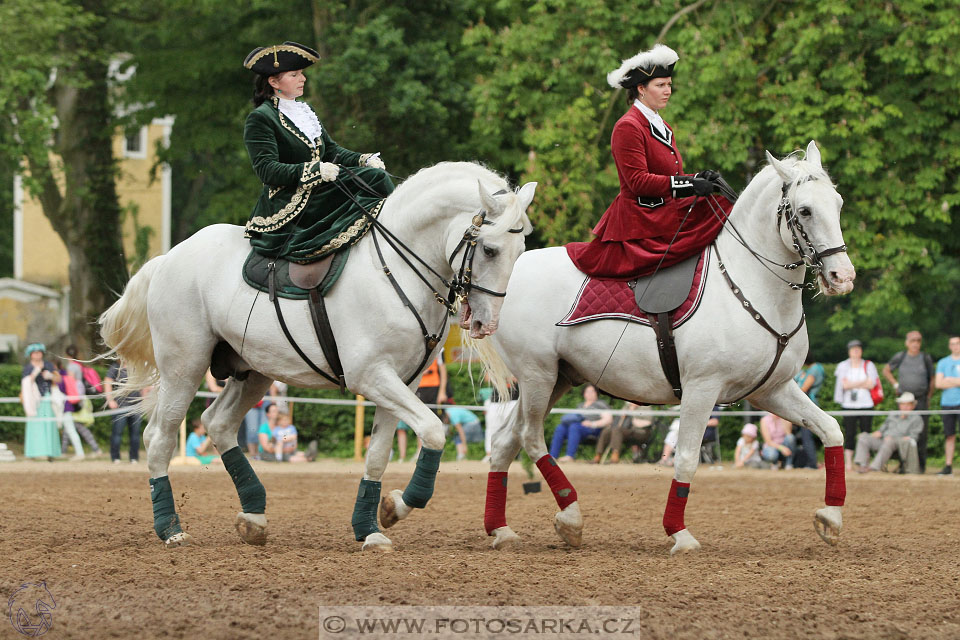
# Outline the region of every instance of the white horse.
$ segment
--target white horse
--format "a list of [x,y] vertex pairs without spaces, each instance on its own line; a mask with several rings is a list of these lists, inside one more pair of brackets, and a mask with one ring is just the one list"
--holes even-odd
[[[325,300],[347,387],[376,403],[375,425],[353,519],[355,537],[366,549],[391,550],[391,542],[376,527],[380,485],[398,419],[410,425],[423,442],[423,452],[405,497],[421,508],[432,495],[436,466],[446,438],[443,423],[414,393],[422,366],[444,340],[448,309],[433,291],[446,292],[437,276],[452,282],[459,274],[463,288],[450,294],[462,300],[462,322],[477,340],[496,331],[503,292],[531,227],[525,212],[534,195],[536,182],[511,192],[503,177],[473,163],[442,163],[409,177],[384,202],[375,228],[384,268],[371,230],[354,247],[339,280]],[[123,296],[100,317],[102,338],[128,367],[128,391],[153,386],[140,408],[150,419],[144,433],[151,479],[155,531],[168,547],[189,543],[192,537],[182,531],[173,503],[167,468],[177,444],[177,431],[217,349],[235,374],[201,418],[237,487],[242,506],[235,525],[243,541],[259,545],[266,541],[265,491],[237,444],[237,430],[245,413],[265,395],[273,379],[308,388],[337,388],[310,368],[284,338],[270,297],[246,285],[240,271],[250,248],[241,227],[213,224],[145,265],[129,282]],[[325,372],[331,371],[317,340],[306,301],[280,300],[288,329],[308,358]],[[396,240],[408,247],[407,258],[431,284],[429,288],[402,258]],[[410,302],[407,308],[391,282],[389,272]],[[392,244],[383,229],[389,230],[396,239]],[[436,273],[430,274],[414,255]]]
[[[841,508],[845,493],[841,431],[835,419],[819,409],[793,381],[808,349],[800,289],[805,269],[784,268],[800,260],[820,267],[818,285],[826,296],[851,292],[856,274],[844,247],[839,218],[842,200],[822,167],[816,143],[810,141],[803,161],[792,156],[780,162],[767,153],[769,164],[746,186],[714,244],[700,309],[674,332],[683,392],[675,471],[662,524],[675,543],[670,553],[699,549],[699,544],[682,522],[689,486],[697,467],[702,437],[714,404],[734,402],[746,396],[752,404],[812,430],[825,445],[827,485],[825,505],[814,516],[816,531],[831,545],[837,542],[842,525]],[[501,315],[501,328],[492,343],[519,381],[520,398],[514,424],[499,431],[494,439],[485,523],[496,549],[518,541],[505,519],[506,471],[522,446],[547,479],[561,509],[554,522],[560,536],[573,547],[580,544],[583,524],[576,492],[548,452],[544,439],[543,419],[558,399],[574,385],[590,381],[613,396],[648,404],[677,404],[677,399],[661,368],[652,328],[617,320],[600,320],[568,327],[554,326],[566,315],[585,276],[572,265],[563,247],[527,252],[516,264]]]

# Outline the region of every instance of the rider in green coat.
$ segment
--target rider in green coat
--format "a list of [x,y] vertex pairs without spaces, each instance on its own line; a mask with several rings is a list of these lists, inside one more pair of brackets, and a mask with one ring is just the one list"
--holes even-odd
[[308,104],[295,100],[302,95],[305,78],[302,70],[318,60],[320,55],[313,49],[289,41],[279,45],[257,48],[246,57],[243,65],[257,74],[253,101],[256,107],[247,117],[244,129],[244,141],[255,172],[265,186],[246,226],[246,235],[257,253],[271,257],[282,257],[301,263],[316,261],[357,241],[371,224],[366,214],[377,216],[383,199],[395,189],[378,154],[361,154],[341,147],[332,139]]

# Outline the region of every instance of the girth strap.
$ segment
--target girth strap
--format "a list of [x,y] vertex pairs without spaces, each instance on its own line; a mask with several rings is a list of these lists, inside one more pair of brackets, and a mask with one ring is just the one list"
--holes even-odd
[[672,312],[663,312],[655,314],[649,314],[650,323],[656,334],[659,357],[662,369],[678,400],[682,400],[682,392],[678,360],[672,325]]
[[[336,356],[336,365],[331,361],[321,338],[321,346],[325,355],[332,366],[338,366],[337,378],[322,370],[303,352],[290,333],[284,319],[278,297],[276,293],[276,266],[274,261],[269,264],[269,291],[282,331],[290,344],[305,363],[314,371],[329,381],[339,386],[342,392],[345,387],[341,368],[339,366],[339,358]],[[313,309],[311,303],[311,314],[316,313]],[[311,290],[311,294],[315,294],[315,290]],[[326,314],[324,309],[324,319]],[[315,318],[315,328],[317,327]],[[336,350],[334,342],[334,351]]]
[[323,297],[319,294],[318,287],[309,289],[310,308],[311,316],[318,339],[325,358],[339,381],[340,392],[342,395],[346,391],[342,365],[340,360],[336,343],[326,310]]

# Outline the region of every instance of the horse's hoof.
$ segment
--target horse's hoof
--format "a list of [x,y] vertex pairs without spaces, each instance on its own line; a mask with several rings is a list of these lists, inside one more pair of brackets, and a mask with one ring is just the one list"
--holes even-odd
[[164,541],[165,548],[172,548],[197,544],[188,533],[182,532],[174,534]]
[[265,514],[245,513],[240,511],[236,519],[235,526],[239,535],[244,542],[248,544],[261,546],[265,544],[267,539],[267,521]]
[[672,556],[678,553],[684,554],[692,552],[699,551],[701,547],[700,543],[695,539],[689,531],[685,528],[677,532],[671,536],[676,544],[671,548],[670,555]]
[[573,502],[555,515],[555,529],[559,536],[569,545],[575,548],[579,548],[582,543],[583,520],[580,511],[578,502]]
[[379,507],[379,518],[381,526],[388,529],[409,515],[412,508],[405,504],[402,498],[403,492],[400,490],[394,490],[382,498]]
[[502,550],[516,548],[520,543],[520,537],[508,526],[504,526],[498,528],[493,531],[494,539],[492,543],[492,548],[496,550]]
[[835,546],[839,543],[842,526],[842,515],[841,508],[836,506],[827,506],[816,511],[814,519],[814,526],[817,533],[828,545]]
[[368,535],[365,539],[362,546],[362,551],[369,552],[391,553],[394,549],[391,540],[381,533],[377,532]]

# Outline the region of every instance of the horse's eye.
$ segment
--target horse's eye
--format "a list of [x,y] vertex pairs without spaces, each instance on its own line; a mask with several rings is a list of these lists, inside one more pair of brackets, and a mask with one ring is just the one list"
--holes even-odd
[[812,215],[812,212],[809,207],[801,207],[798,211],[799,216],[808,217]]
[[497,256],[498,250],[495,248],[486,245],[482,247],[484,255],[488,258],[493,258]]

